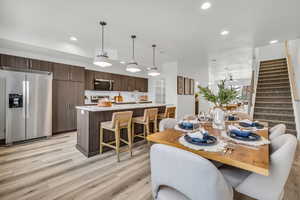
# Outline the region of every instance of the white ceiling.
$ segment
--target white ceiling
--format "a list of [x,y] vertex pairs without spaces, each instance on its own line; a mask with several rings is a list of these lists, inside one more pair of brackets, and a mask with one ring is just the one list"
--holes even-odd
[[[272,39],[282,40],[287,39],[293,39],[300,36],[300,0],[207,0],[213,3],[211,9],[204,11],[199,8],[203,0],[112,0],[106,1],[100,0],[0,0],[0,38],[12,40],[89,57],[93,56],[95,50],[99,45],[99,29],[98,22],[103,19],[107,22],[105,47],[118,54],[119,59],[125,59],[130,57],[130,34],[137,34],[137,59],[146,64],[151,64],[151,46],[154,42],[163,53],[157,56],[160,62],[168,60],[178,60],[187,65],[201,65],[202,61],[208,58],[208,54],[234,48],[251,47],[265,45]],[[222,29],[228,29],[231,33],[226,37],[218,35]],[[69,41],[69,36],[77,36],[78,42]]]

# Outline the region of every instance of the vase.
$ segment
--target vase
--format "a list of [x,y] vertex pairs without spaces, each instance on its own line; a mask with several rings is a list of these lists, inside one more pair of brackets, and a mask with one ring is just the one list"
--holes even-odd
[[223,109],[221,108],[223,107],[215,107],[213,110],[212,114],[213,116],[213,128],[221,130],[225,129],[225,113]]

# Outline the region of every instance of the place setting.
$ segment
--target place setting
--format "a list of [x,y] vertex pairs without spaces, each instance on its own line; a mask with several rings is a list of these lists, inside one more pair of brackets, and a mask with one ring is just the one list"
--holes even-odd
[[208,130],[202,128],[200,122],[196,119],[192,119],[194,120],[183,120],[179,121],[177,125],[175,127],[176,130],[183,132],[183,134],[178,140],[180,144],[189,148],[196,150],[201,150],[211,152],[219,152],[224,150],[227,144],[223,141],[219,139],[215,136],[211,135]]

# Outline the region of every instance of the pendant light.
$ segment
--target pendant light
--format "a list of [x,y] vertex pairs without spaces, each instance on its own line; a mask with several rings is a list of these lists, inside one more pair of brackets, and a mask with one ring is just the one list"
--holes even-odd
[[153,67],[149,68],[148,69],[148,75],[151,76],[158,76],[160,75],[160,71],[159,73],[158,69],[155,64],[155,51],[156,45],[154,44],[152,45],[153,49]]
[[137,37],[134,35],[131,36],[132,40],[132,60],[127,64],[126,71],[132,72],[133,73],[140,72],[141,70],[138,65],[138,64],[135,59],[135,53],[134,55],[135,51],[134,53],[135,48],[134,43],[134,39]]
[[93,64],[101,67],[109,67],[113,65],[109,62],[109,60],[107,54],[108,53],[104,51],[104,26],[108,24],[107,23],[103,21],[100,21],[101,29],[102,30],[101,35],[101,50],[96,52],[96,53]]

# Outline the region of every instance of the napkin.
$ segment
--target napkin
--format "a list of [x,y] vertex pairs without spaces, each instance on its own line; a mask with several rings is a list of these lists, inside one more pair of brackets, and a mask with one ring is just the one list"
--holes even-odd
[[231,133],[233,133],[238,136],[243,137],[248,137],[251,133],[251,131],[246,131],[242,130],[235,126],[231,125],[229,125],[228,128]]

